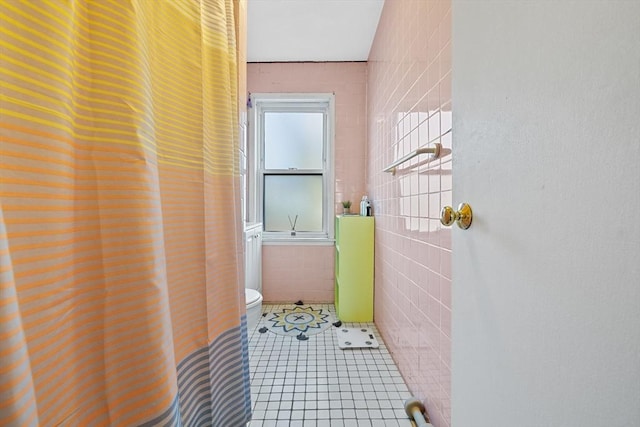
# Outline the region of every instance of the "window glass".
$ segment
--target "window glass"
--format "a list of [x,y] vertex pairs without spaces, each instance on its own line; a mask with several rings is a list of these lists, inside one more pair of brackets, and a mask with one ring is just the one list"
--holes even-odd
[[295,231],[318,232],[323,231],[323,192],[322,185],[323,179],[322,175],[264,175],[264,231],[291,231],[295,222]]
[[264,169],[323,169],[324,114],[319,112],[264,112]]

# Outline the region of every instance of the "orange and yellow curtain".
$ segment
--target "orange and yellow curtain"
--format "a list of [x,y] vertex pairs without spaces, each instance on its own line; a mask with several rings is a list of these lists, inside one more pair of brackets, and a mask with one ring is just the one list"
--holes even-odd
[[1,0],[0,11],[0,426],[243,426],[250,417],[248,353],[242,280],[238,157],[237,72],[233,1],[227,0]]

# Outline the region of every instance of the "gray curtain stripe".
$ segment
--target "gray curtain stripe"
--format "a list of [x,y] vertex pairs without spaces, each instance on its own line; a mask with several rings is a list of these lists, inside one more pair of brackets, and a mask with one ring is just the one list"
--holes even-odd
[[227,420],[235,420],[241,418],[244,414],[244,410],[235,405],[228,404],[220,410],[218,414],[219,418]]
[[183,425],[178,401],[177,398],[174,402],[175,409],[171,418],[171,419],[167,420],[163,427],[174,427],[172,426],[182,427]]
[[187,382],[181,388],[186,391],[189,391],[202,388],[202,384],[208,385],[210,381],[209,374],[206,370],[206,365],[203,365],[200,370],[198,374],[194,373],[191,379]]
[[[248,367],[248,342],[246,328],[246,318],[243,316],[239,334],[231,337],[220,337],[220,341],[226,344],[215,347],[210,346],[211,350],[210,356],[212,371],[211,379],[212,403],[212,426],[239,427],[243,426],[251,419],[251,404],[249,392],[250,382]],[[239,401],[244,403],[236,404],[234,409],[228,397],[232,395],[238,396]],[[230,358],[228,353],[241,352],[242,359]]]
[[178,386],[180,387],[184,385],[183,383],[189,379],[192,370],[201,369],[203,363],[207,364],[208,360],[208,352],[206,347],[201,349],[189,356],[178,366],[177,371],[179,376],[178,381]]
[[211,395],[209,389],[208,383],[206,382],[199,387],[191,390],[190,391],[188,399],[185,393],[185,400],[186,402],[182,408],[182,412],[187,416],[191,417],[197,412],[202,410],[201,406],[204,405],[205,408],[208,408],[208,404],[211,400]]
[[182,426],[179,415],[178,396],[176,397],[168,409],[164,413],[157,417],[139,426],[142,427],[155,427],[159,426],[168,427],[178,427]]
[[248,336],[246,328],[246,317],[242,315],[241,326],[226,331],[207,346],[195,351],[183,359],[177,366],[177,376],[178,394],[169,408],[161,415],[141,425],[141,427],[155,427],[159,426],[174,427],[244,427],[251,417],[250,378],[248,350]]
[[250,383],[250,372],[249,349],[249,344],[247,322],[246,315],[243,315],[241,319],[241,334],[242,356],[242,364],[243,368],[244,384],[243,388],[244,392],[244,406],[243,410],[248,422],[252,417],[252,411]]
[[212,395],[212,399],[223,399],[224,395],[231,389],[241,386],[243,381],[243,377],[240,373],[236,372],[232,372],[225,376],[225,377],[214,383],[211,383]]
[[[215,366],[211,371],[211,377],[213,378],[220,374],[231,367],[237,367],[233,365],[242,366],[242,359],[238,360],[235,353],[240,350],[237,342],[229,344],[225,347],[227,351],[218,353],[210,357],[210,364],[215,365]],[[234,346],[230,345],[232,344],[237,344]]]
[[193,420],[193,425],[196,426],[213,426],[210,409],[206,409],[201,412],[198,416],[198,417]]

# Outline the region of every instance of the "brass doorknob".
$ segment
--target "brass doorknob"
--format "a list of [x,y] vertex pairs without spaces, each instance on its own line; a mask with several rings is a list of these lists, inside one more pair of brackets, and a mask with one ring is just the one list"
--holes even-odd
[[458,211],[454,211],[452,207],[448,206],[444,206],[441,211],[441,215],[440,222],[445,226],[451,226],[455,221],[461,229],[467,229],[471,226],[472,220],[472,211],[471,206],[465,203],[461,203],[458,207]]

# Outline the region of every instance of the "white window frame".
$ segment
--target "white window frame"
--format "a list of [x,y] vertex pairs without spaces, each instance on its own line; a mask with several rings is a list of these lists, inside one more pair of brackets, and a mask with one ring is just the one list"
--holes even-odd
[[[335,128],[335,95],[331,93],[250,93],[251,109],[249,114],[250,142],[248,173],[249,199],[246,222],[263,222],[264,192],[264,177],[267,173],[264,167],[264,113],[270,111],[304,111],[305,109],[322,110],[325,117],[325,125],[323,147],[323,167],[321,171],[323,178],[323,232],[311,232],[297,231],[293,237],[290,231],[282,232],[263,232],[263,244],[333,244],[334,234],[334,195],[335,191],[334,152]],[[280,174],[304,174],[310,171],[272,170]]]

